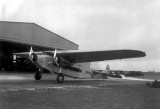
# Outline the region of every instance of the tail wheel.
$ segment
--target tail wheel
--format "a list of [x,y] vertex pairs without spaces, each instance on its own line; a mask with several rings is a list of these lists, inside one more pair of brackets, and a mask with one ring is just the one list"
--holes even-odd
[[56,79],[58,83],[63,83],[64,81],[64,76],[60,74],[59,74]]
[[35,76],[34,74],[35,80],[39,80],[43,77],[42,76],[40,71],[35,72]]

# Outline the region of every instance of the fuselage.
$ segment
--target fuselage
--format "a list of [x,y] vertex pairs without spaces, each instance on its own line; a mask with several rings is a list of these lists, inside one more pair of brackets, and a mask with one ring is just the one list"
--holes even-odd
[[61,73],[66,76],[72,77],[75,78],[89,78],[92,76],[86,73],[90,68],[90,63],[69,63],[69,65],[66,65],[66,62],[65,64],[61,63],[63,66],[57,66],[55,63],[54,65],[53,58],[54,57],[47,55],[37,55],[37,59],[35,63],[37,67],[40,67],[40,69],[44,68],[56,74]]

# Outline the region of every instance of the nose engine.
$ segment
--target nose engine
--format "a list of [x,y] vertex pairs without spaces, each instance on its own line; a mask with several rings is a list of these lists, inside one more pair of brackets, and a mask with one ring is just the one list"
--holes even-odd
[[30,59],[34,62],[37,62],[38,58],[37,54],[33,53],[30,55]]

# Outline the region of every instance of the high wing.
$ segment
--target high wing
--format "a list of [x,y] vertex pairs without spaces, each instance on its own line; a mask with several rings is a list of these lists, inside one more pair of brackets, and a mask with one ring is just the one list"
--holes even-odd
[[[142,57],[146,56],[145,52],[140,51],[136,50],[117,50],[101,51],[83,51],[75,50],[69,51],[65,50],[67,51],[57,51],[57,57],[61,57],[68,60],[69,61],[73,63],[91,62],[100,61],[109,60],[122,59],[131,58]],[[52,51],[46,51],[42,52],[48,54],[46,55],[54,56],[54,52]]]
[[[74,63],[91,62],[99,61],[110,60],[120,59],[133,58],[142,57],[146,56],[145,52],[144,52],[137,50],[116,50],[100,51],[88,51],[72,50],[64,50],[62,51],[57,51],[56,56],[59,57],[66,59],[70,62]],[[40,55],[45,55],[54,56],[54,51],[44,51],[42,52],[34,52],[35,54]],[[13,53],[13,54],[24,58],[28,58],[29,54],[29,52],[22,52],[20,53]]]

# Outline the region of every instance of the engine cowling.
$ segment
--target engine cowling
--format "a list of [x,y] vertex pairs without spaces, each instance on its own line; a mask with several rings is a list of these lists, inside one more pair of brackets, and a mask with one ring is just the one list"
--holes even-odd
[[30,58],[33,62],[37,62],[38,58],[37,54],[33,53],[32,53],[30,57]]

